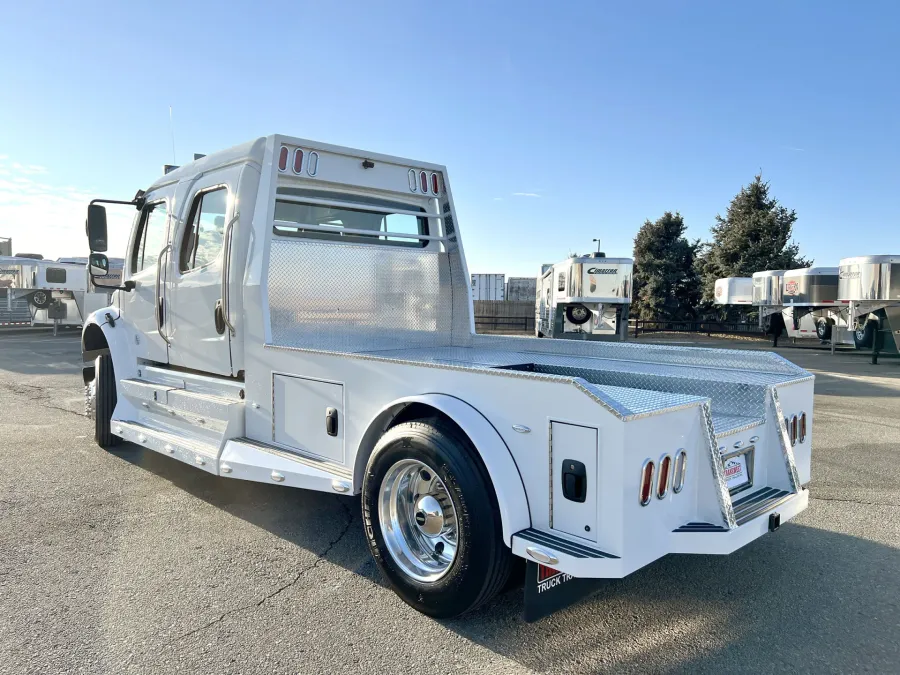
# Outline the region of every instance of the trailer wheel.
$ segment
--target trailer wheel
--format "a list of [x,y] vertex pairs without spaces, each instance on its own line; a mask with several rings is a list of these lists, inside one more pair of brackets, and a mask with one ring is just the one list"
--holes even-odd
[[49,292],[42,290],[38,290],[31,295],[29,299],[32,305],[39,309],[47,308],[51,304],[52,298],[51,294]]
[[567,319],[573,324],[577,325],[581,325],[587,322],[591,317],[591,311],[583,305],[579,304],[573,304],[567,306],[565,311]]
[[109,448],[119,444],[120,438],[112,434],[111,427],[113,412],[117,403],[116,381],[111,357],[108,353],[97,357],[95,361],[95,378],[88,386],[92,387],[92,404],[91,408],[94,420],[95,429],[94,433],[95,441],[101,448]]
[[875,332],[877,328],[876,322],[868,320],[862,327],[857,327],[854,332],[854,344],[857,349],[864,349],[872,346]]
[[829,341],[831,338],[832,328],[832,324],[823,318],[817,321],[816,328],[817,337],[822,341]]
[[512,553],[503,541],[497,501],[486,470],[471,442],[453,425],[438,418],[404,423],[392,428],[380,439],[369,461],[363,485],[362,506],[367,540],[373,557],[399,597],[415,609],[433,617],[444,618],[456,617],[485,603],[504,587],[511,569]]

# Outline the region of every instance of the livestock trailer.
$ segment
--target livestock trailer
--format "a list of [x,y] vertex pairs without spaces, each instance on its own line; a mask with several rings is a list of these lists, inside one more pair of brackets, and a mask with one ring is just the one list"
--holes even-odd
[[597,252],[584,256],[572,257],[562,262],[542,267],[542,274],[536,286],[535,311],[535,330],[537,337],[596,340],[625,340],[627,336],[628,318],[632,294],[633,259],[627,258],[606,258],[604,253]]
[[858,348],[874,347],[876,338],[880,337],[879,350],[886,353],[897,353],[900,334],[900,255],[875,255],[840,259],[838,298],[848,305],[850,326],[853,330],[853,339]]

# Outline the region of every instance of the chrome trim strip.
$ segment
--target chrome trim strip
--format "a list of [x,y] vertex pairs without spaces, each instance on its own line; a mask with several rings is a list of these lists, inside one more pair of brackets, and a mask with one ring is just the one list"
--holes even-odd
[[234,224],[240,218],[240,212],[234,214],[234,215],[226,226],[223,238],[223,249],[222,292],[222,309],[223,321],[230,332],[230,336],[235,336],[236,332],[234,327],[230,320],[230,287],[229,283],[231,264],[231,235]]
[[[797,493],[799,490],[799,477],[789,436],[785,425],[779,424],[775,424],[778,431],[778,436],[792,493]],[[773,414],[775,421],[785,419],[776,387],[772,386],[770,389],[770,396],[766,398],[773,409]]]
[[170,242],[160,251],[156,267],[155,290],[155,315],[158,332],[161,338],[165,341],[168,346],[171,346],[171,342],[163,330],[163,323],[160,310],[160,285],[162,261],[165,254],[173,248]]
[[702,418],[706,428],[706,442],[709,462],[713,477],[716,483],[716,495],[723,521],[728,529],[735,529],[737,525],[732,505],[731,498],[724,475],[724,467],[716,440],[712,419],[710,402],[706,401],[700,407]]
[[[448,215],[429,211],[417,211],[402,209],[395,209],[374,204],[348,201],[296,196],[284,194],[276,194],[276,201],[309,205],[318,205],[364,211],[389,215],[405,215],[428,218],[444,218]],[[373,230],[363,230],[371,235]]]

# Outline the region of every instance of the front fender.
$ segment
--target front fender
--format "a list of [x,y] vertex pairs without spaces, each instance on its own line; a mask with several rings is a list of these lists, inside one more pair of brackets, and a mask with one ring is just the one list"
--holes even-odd
[[496,495],[501,517],[504,541],[511,546],[513,534],[530,527],[530,511],[524,486],[517,466],[504,440],[483,414],[461,399],[446,394],[423,394],[399,399],[386,406],[370,421],[357,454],[355,465],[356,486],[360,488],[368,458],[390,419],[409,404],[418,403],[426,405],[439,411],[455,422],[468,437],[477,450],[489,473]]

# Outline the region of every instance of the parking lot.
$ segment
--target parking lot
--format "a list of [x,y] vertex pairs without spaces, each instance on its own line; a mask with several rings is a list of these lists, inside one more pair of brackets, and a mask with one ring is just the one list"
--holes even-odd
[[[93,445],[90,422],[84,417],[78,336],[15,332],[0,337],[0,673],[158,673],[495,672],[898,672],[900,660],[900,362],[887,360],[875,367],[859,355],[787,348],[779,352],[817,374],[811,507],[797,519],[730,556],[670,556],[620,581],[611,581],[591,599],[534,624],[522,623],[521,591],[513,590],[464,620],[434,621],[408,608],[384,585],[369,555],[362,532],[358,499],[219,478],[133,445],[108,453]],[[755,342],[679,339],[690,344],[760,348]]]

